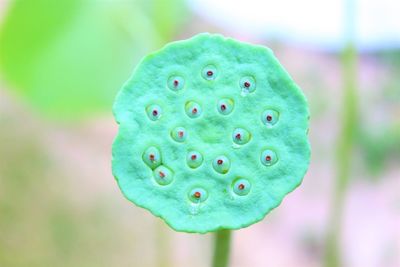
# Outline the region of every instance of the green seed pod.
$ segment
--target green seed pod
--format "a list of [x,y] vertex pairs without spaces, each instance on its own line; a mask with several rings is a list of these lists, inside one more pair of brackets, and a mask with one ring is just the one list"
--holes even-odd
[[268,48],[244,43],[218,35],[200,34],[191,39],[172,43],[144,58],[119,93],[113,108],[119,131],[113,145],[113,173],[123,193],[130,201],[160,217],[177,231],[204,233],[225,229],[239,229],[260,221],[274,208],[280,204],[284,197],[301,183],[309,164],[310,152],[308,137],[309,110],[304,95]]

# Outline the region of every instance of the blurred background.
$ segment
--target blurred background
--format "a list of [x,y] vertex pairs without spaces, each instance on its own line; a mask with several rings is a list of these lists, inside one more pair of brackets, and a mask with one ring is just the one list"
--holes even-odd
[[166,42],[188,38],[200,32],[220,33],[237,39],[270,47],[307,96],[311,112],[310,138],[312,147],[311,165],[302,185],[284,199],[283,203],[260,223],[234,233],[231,267],[312,267],[316,266],[339,267],[400,267],[400,20],[399,16],[400,2],[395,0],[289,1],[253,0],[239,1],[217,0],[0,0],[0,267],[39,266],[83,266],[198,267],[209,266],[212,248],[212,235],[188,234],[173,232],[160,219],[124,200],[110,171],[111,145],[118,128],[110,112],[114,97],[137,63],[146,53],[161,48]]

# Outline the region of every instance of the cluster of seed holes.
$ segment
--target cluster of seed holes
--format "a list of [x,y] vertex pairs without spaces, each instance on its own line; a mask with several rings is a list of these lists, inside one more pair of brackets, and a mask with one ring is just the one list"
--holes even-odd
[[[153,171],[153,175],[156,182],[161,185],[169,185],[173,180],[173,171],[162,164],[161,152],[155,147],[149,147],[143,154],[143,160]],[[239,178],[232,182],[231,186],[233,193],[239,196],[247,195],[251,189],[251,184],[247,179]],[[247,143],[251,140],[251,133],[243,128],[235,128],[232,133],[232,142],[239,147]],[[245,76],[240,79],[239,84],[242,96],[244,96],[255,91],[256,87],[256,79],[252,76]],[[225,155],[220,155],[213,160],[212,165],[214,170],[219,173],[224,174],[228,173],[231,165],[230,161]],[[197,151],[189,151],[186,158],[186,163],[190,168],[195,169],[199,167],[204,162],[203,155]],[[185,112],[188,117],[193,119],[201,116],[203,112],[201,105],[195,101],[188,101],[185,105]],[[272,109],[267,109],[262,113],[261,118],[262,123],[268,127],[274,126],[277,122],[279,118],[279,113]],[[234,100],[229,98],[223,98],[218,101],[217,106],[217,111],[222,115],[229,115],[234,110]],[[267,149],[261,152],[260,159],[261,163],[266,166],[273,166],[278,160],[278,155],[271,149]],[[177,92],[183,89],[185,85],[185,81],[183,77],[178,75],[173,75],[168,78],[167,85],[170,90]],[[189,193],[189,199],[194,203],[204,202],[208,197],[207,191],[202,188],[194,188]],[[213,64],[205,66],[202,70],[201,75],[205,80],[210,81],[215,80],[218,76],[218,70]],[[159,105],[153,104],[146,107],[146,112],[150,120],[155,121],[159,120],[162,115],[162,109]],[[184,142],[187,138],[187,130],[183,127],[177,127],[171,130],[170,134],[173,140],[180,143]]]
[[160,185],[166,185],[170,184],[173,180],[174,172],[166,166],[161,163],[163,163],[162,158],[160,151],[157,147],[152,146],[150,147],[149,147],[144,151],[142,155],[142,159],[144,162],[149,168],[153,170],[153,177],[156,182]]

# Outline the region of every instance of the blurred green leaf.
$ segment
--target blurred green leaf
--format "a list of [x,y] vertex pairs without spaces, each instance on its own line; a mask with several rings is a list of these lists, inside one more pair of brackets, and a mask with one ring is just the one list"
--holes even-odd
[[167,1],[163,0],[155,0],[151,1],[145,0],[148,6],[149,16],[153,19],[156,29],[162,38],[168,39],[175,33],[175,29],[186,20],[187,16],[187,11],[181,0],[171,0]]
[[[78,119],[100,111],[110,110],[116,93],[128,77],[138,59],[148,52],[160,46],[171,38],[183,16],[177,16],[176,11],[183,9],[182,0],[168,0],[156,8],[148,9],[148,4],[157,5],[160,1],[148,2],[119,0],[113,1],[81,0],[18,0],[13,2],[6,16],[0,35],[0,66],[4,76],[11,86],[40,110],[52,117],[66,119]],[[180,9],[162,8],[169,4]]]

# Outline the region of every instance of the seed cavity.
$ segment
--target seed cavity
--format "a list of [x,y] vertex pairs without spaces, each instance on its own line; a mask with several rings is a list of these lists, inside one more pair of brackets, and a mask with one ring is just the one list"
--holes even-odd
[[163,165],[158,166],[153,172],[153,176],[155,181],[160,185],[166,185],[170,184],[173,180],[173,178],[174,174],[172,170],[167,167]]
[[268,109],[264,111],[261,116],[261,119],[264,125],[268,126],[266,127],[271,127],[275,125],[278,122],[279,118],[279,113],[276,111],[272,109]]
[[191,201],[192,202],[197,204],[205,201],[208,197],[208,195],[207,191],[202,188],[198,187],[199,188],[193,188],[193,189],[189,191],[188,196]]
[[187,155],[186,160],[187,164],[189,167],[194,169],[199,167],[202,163],[203,161],[203,157],[201,153],[197,151],[190,151]]
[[212,164],[215,171],[222,174],[226,174],[229,171],[230,167],[230,161],[226,156],[222,155],[215,158]]
[[239,145],[243,145],[249,142],[251,138],[251,134],[246,130],[242,128],[236,128],[232,133],[232,139],[235,144]]
[[185,129],[186,128],[180,127],[175,127],[171,132],[171,137],[177,142],[183,142],[185,141],[187,137],[187,133]]
[[146,110],[147,116],[148,116],[150,120],[154,121],[159,120],[162,114],[162,110],[160,106],[155,104],[150,104],[152,105],[147,106]]
[[183,78],[184,77],[178,76],[170,76],[167,82],[167,87],[173,91],[179,91],[183,89],[185,82]]
[[202,73],[202,77],[207,80],[214,80],[217,76],[218,75],[217,68],[213,65],[207,65],[207,66],[203,68]]
[[237,195],[242,196],[246,195],[250,192],[251,188],[251,184],[247,179],[241,178],[239,178],[232,182],[232,191]]
[[266,166],[271,166],[275,164],[278,160],[277,154],[272,150],[271,149],[267,149],[267,150],[262,151],[260,159],[263,165],[264,164]]
[[152,169],[154,169],[159,166],[162,162],[161,154],[158,148],[151,146],[144,151],[142,155],[142,158],[146,165],[150,167]]
[[223,115],[227,115],[231,113],[234,107],[234,102],[233,100],[228,98],[224,98],[224,99],[219,100],[217,104],[217,109],[219,113]]
[[202,112],[202,108],[201,107],[197,102],[193,101],[188,101],[185,105],[185,111],[187,116],[191,118],[196,118],[200,116],[201,116]]
[[239,84],[242,90],[242,95],[244,96],[255,91],[256,87],[256,82],[254,77],[250,76],[245,76],[240,79]]

